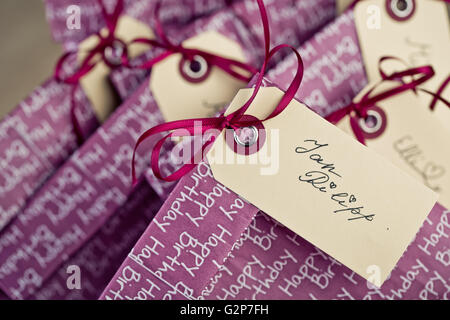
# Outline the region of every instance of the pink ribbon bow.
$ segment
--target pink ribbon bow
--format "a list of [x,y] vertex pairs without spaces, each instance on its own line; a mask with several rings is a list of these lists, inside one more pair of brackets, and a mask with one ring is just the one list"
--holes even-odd
[[[444,89],[450,81],[450,76],[445,80],[436,93],[430,91],[419,87],[419,86],[433,77],[436,74],[431,66],[423,66],[409,69],[399,72],[394,72],[388,76],[382,69],[382,63],[387,60],[401,60],[394,57],[382,57],[379,62],[379,70],[382,80],[374,86],[357,101],[354,101],[344,108],[337,110],[325,118],[330,122],[336,124],[348,115],[350,118],[350,124],[353,132],[358,141],[365,145],[365,139],[363,131],[359,124],[359,119],[366,119],[368,115],[368,110],[379,102],[409,90],[426,92],[434,97],[430,105],[430,109],[433,110],[437,102],[441,101],[450,108],[450,103],[440,96]],[[399,85],[393,88],[381,92],[372,96],[373,91],[384,81],[398,81]],[[413,78],[409,83],[403,80],[406,76]]]
[[[215,66],[221,69],[237,79],[247,83],[258,70],[248,64],[232,59],[227,58],[198,49],[185,48],[180,44],[176,45],[171,42],[166,35],[159,19],[160,2],[158,2],[155,8],[155,30],[161,41],[153,39],[137,38],[130,42],[130,45],[136,43],[147,44],[153,47],[165,49],[165,52],[154,58],[144,62],[140,65],[134,65],[124,60],[125,65],[131,68],[148,69],[173,54],[181,54],[186,60],[191,61],[197,56],[200,56],[205,59],[209,66]],[[238,72],[237,70],[242,71],[244,72]]]

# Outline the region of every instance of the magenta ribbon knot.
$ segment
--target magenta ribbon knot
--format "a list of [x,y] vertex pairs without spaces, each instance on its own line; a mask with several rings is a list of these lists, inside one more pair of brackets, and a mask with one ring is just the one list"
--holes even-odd
[[[434,97],[430,105],[430,109],[433,110],[438,101],[443,102],[446,106],[450,108],[450,102],[441,97],[441,94],[450,81],[450,76],[445,80],[436,93],[430,91],[419,86],[432,78],[436,74],[430,65],[411,68],[398,72],[394,72],[388,75],[382,70],[382,63],[388,60],[394,60],[401,61],[400,59],[388,56],[380,58],[378,68],[382,79],[369,90],[357,101],[353,101],[347,106],[334,112],[326,117],[328,121],[334,124],[338,123],[348,115],[350,119],[350,124],[353,132],[358,141],[365,145],[366,137],[359,123],[361,119],[366,120],[368,116],[368,112],[371,108],[376,107],[376,103],[402,93],[406,91],[411,90],[416,93],[420,91],[424,92]],[[371,95],[377,87],[385,81],[397,81],[399,84],[393,88],[381,92],[375,95]],[[411,78],[409,82],[404,80],[406,77]]]

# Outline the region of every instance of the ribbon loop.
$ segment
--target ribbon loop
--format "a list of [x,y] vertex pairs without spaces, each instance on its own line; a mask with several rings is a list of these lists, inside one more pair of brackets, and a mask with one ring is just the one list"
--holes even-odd
[[[285,44],[277,46],[270,51],[270,33],[267,13],[262,0],[256,0],[260,11],[264,31],[265,51],[265,58],[257,77],[254,89],[250,98],[242,107],[226,116],[223,114],[215,118],[202,118],[182,120],[169,122],[153,127],[142,134],[136,142],[132,158],[132,176],[133,186],[137,181],[135,165],[135,160],[137,149],[145,140],[154,135],[169,132],[160,139],[153,148],[151,155],[151,167],[156,177],[162,180],[169,181],[176,181],[192,170],[198,164],[194,161],[199,158],[198,153],[192,156],[189,163],[187,163],[173,173],[166,177],[162,176],[159,166],[159,159],[162,147],[165,141],[171,137],[188,136],[194,136],[200,133],[203,138],[211,129],[220,132],[225,129],[238,129],[244,127],[256,126],[262,122],[277,116],[284,110],[294,98],[303,78],[303,63],[300,55],[295,48]],[[250,120],[244,116],[262,86],[264,77],[269,60],[279,51],[285,48],[292,49],[298,59],[298,68],[293,80],[278,104],[269,116],[261,120],[256,119]],[[205,151],[215,140],[216,136],[212,134],[203,144],[199,152],[202,159]],[[234,65],[236,64],[215,64],[220,67]],[[177,49],[187,52],[185,48],[179,47]],[[196,55],[201,51],[195,50]],[[206,52],[206,58],[210,58]]]

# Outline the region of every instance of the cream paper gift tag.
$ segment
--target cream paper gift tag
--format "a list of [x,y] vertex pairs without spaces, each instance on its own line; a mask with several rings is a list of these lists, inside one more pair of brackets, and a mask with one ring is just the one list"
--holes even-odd
[[[100,55],[95,58],[100,61],[93,69],[80,80],[80,84],[90,101],[97,117],[100,122],[104,122],[113,111],[118,104],[118,100],[108,78],[111,69],[102,61]],[[120,39],[126,43],[136,38],[154,38],[154,35],[147,25],[139,21],[128,16],[123,16],[119,18],[116,30],[116,37]],[[81,63],[88,53],[90,49],[94,48],[97,44],[99,40],[97,36],[91,36],[80,43],[79,48],[78,61]],[[148,46],[140,44],[134,44],[127,49],[131,58],[136,57],[148,50]],[[108,32],[106,28],[101,30],[102,35]]]
[[[412,15],[404,21],[399,21],[393,18],[395,14],[391,7],[396,8],[396,4],[400,2],[395,0],[365,0],[359,2],[355,7],[355,22],[363,58],[369,81],[376,81],[380,79],[378,63],[382,56],[392,56],[400,58],[408,64],[407,66],[399,62],[386,62],[383,67],[387,72],[403,70],[407,68],[428,65],[432,65],[436,73],[434,77],[421,86],[435,93],[443,82],[450,74],[450,31],[449,20],[446,5],[443,1],[435,0],[407,0],[403,10],[397,9],[397,14],[408,16],[409,11]],[[439,101],[433,114],[450,129],[450,109]],[[430,103],[432,99],[429,94],[419,93],[425,103]],[[443,97],[450,98],[450,85],[442,94]]]
[[[150,89],[166,121],[212,116],[224,108],[236,94],[239,89],[243,88],[247,84],[233,77],[221,69],[213,66],[209,71],[206,65],[200,63],[200,69],[192,73],[193,77],[205,75],[196,82],[189,81],[181,73],[181,66],[190,67],[182,63],[182,54],[173,54],[153,67],[150,82]],[[214,31],[209,31],[198,35],[183,42],[183,46],[187,48],[194,48],[235,60],[245,62],[244,52],[238,43]]]
[[[297,101],[293,101],[279,116],[264,122],[266,142],[259,151],[249,156],[237,154],[229,147],[222,131],[207,156],[214,178],[296,233],[353,270],[368,280],[374,267],[379,268],[382,284],[412,240],[435,203],[437,196],[433,191],[419,183],[386,160],[322,118]],[[284,93],[275,87],[262,88],[247,112],[262,120],[271,113]],[[249,98],[253,89],[240,90],[226,113],[240,108]]]
[[[419,97],[410,90],[377,103],[377,107],[385,114],[376,121],[386,118],[385,124],[374,123],[372,128],[377,126],[381,129],[371,138],[366,138],[365,143],[369,148],[384,156],[395,165],[428,187],[439,193],[439,202],[449,209],[450,205],[450,131],[439,121],[433,116],[433,112],[424,107],[423,102]],[[373,91],[372,95],[398,86],[397,82],[384,82]],[[348,116],[337,125],[344,131],[354,136]],[[358,99],[374,85],[369,85],[355,100],[360,100]],[[381,112],[371,109],[376,115]]]

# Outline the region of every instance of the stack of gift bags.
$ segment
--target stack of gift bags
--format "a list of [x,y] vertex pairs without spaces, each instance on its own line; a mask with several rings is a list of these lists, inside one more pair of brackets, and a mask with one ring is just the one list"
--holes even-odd
[[[450,299],[450,177],[450,38],[447,5],[445,0],[160,0],[45,0],[48,20],[54,41],[60,42],[66,52],[39,86],[0,122],[0,297],[4,299],[46,300],[69,299],[146,300],[179,299]],[[219,161],[224,153],[236,161]]]

